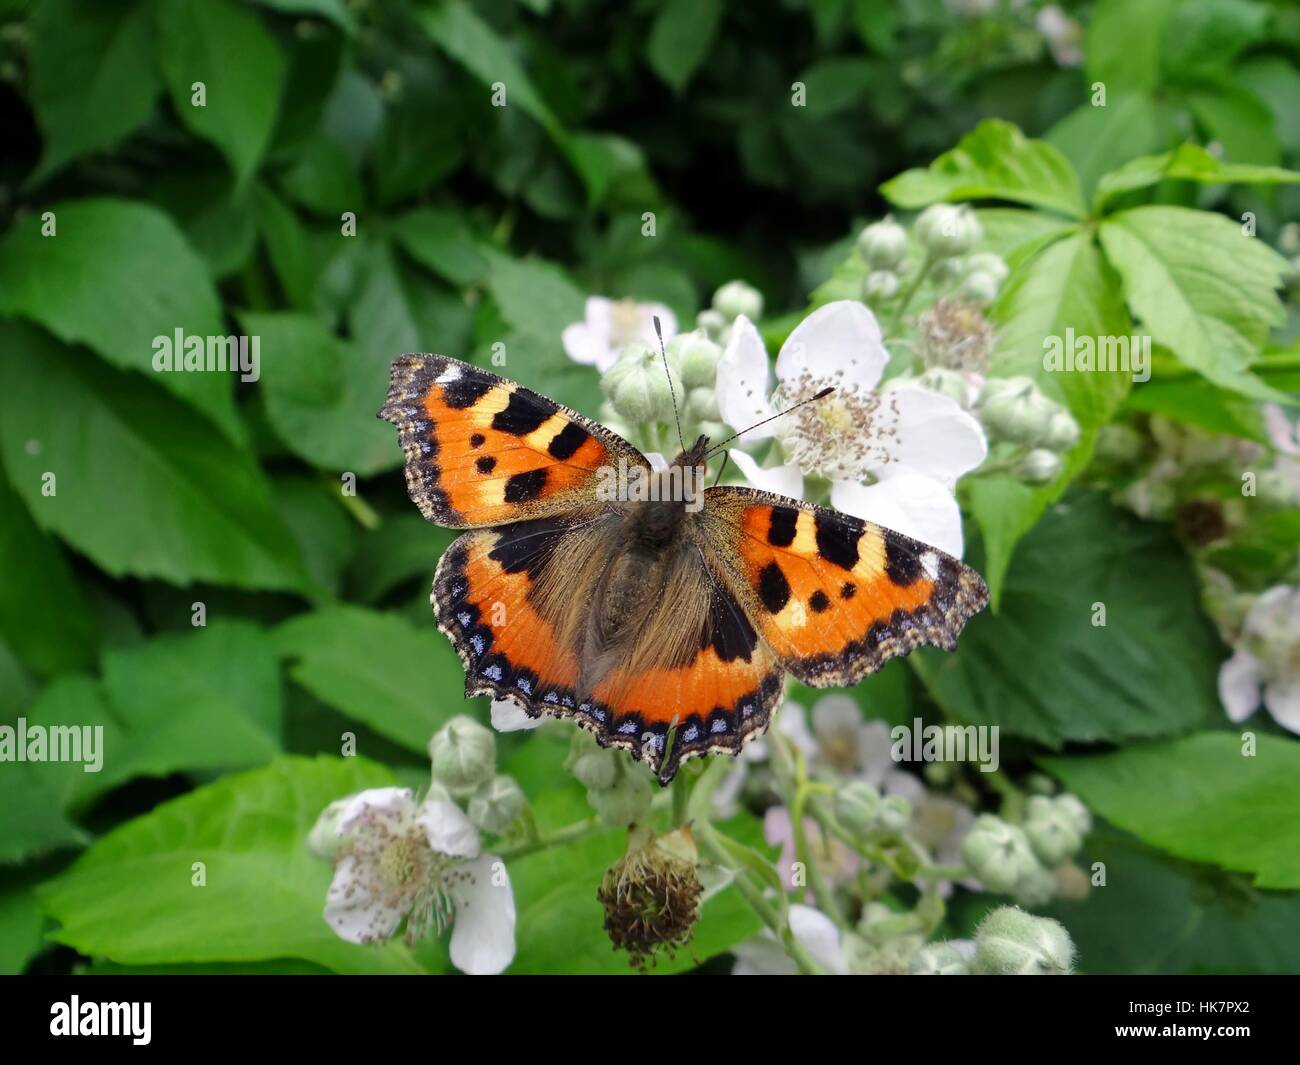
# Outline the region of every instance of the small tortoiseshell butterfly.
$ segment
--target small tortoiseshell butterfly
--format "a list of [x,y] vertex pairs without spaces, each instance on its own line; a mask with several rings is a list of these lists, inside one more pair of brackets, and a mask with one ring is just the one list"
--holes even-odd
[[393,362],[388,398],[379,416],[398,427],[410,496],[431,523],[469,531],[452,543],[438,564],[431,597],[438,624],[458,651],[466,672],[466,697],[483,695],[513,701],[533,717],[549,714],[574,719],[606,746],[623,747],[652,763],[666,786],[684,759],[708,753],[734,753],[765,730],[780,700],[784,672],[816,687],[852,685],[893,658],[926,644],[952,649],[965,622],[988,602],[984,580],[962,562],[911,538],[837,511],[745,487],[715,486],[688,498],[666,491],[645,499],[612,500],[600,489],[610,469],[640,467],[643,478],[701,485],[709,448],[704,437],[659,471],[632,444],[574,411],[473,365],[441,355],[407,354]]

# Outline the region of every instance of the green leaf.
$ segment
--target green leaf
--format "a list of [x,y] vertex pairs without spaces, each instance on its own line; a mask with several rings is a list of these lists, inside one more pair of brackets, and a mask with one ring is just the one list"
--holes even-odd
[[[332,801],[366,788],[394,785],[390,771],[360,758],[338,759],[285,757],[263,769],[233,775],[164,804],[104,836],[70,868],[38,889],[45,911],[62,924],[52,938],[88,955],[127,965],[252,961],[298,957],[344,973],[415,973],[422,970],[406,948],[395,944],[360,946],[338,940],[321,917],[332,868],[309,852],[305,839],[318,814]],[[197,862],[202,862],[206,886],[193,886]]]
[[234,411],[229,372],[154,372],[153,363],[161,341],[172,342],[178,329],[187,337],[207,338],[224,334],[220,305],[203,260],[193,251],[169,217],[147,204],[107,197],[59,203],[50,208],[56,227],[55,236],[42,236],[43,218],[35,213],[16,225],[0,244],[0,312],[34,320],[65,341],[85,344],[113,365],[145,372],[213,420],[231,439],[243,439],[244,431]]
[[346,0],[255,0],[260,4],[281,12],[302,16],[317,15],[332,22],[350,34],[356,31],[355,20],[347,8]]
[[274,478],[273,489],[277,509],[296,541],[308,572],[319,586],[337,595],[342,573],[354,555],[357,546],[356,523],[348,514],[341,502],[342,482],[332,483],[303,476],[285,475]]
[[417,628],[400,617],[351,606],[338,606],[300,615],[282,624],[272,635],[280,657],[293,660],[290,677],[320,700],[410,749],[423,753],[433,732],[455,714],[473,711],[464,699],[464,672],[454,651],[430,618],[427,627]]
[[1083,431],[1079,444],[1068,454],[1062,475],[1050,485],[1034,489],[1007,478],[976,478],[967,483],[969,506],[984,536],[987,564],[984,573],[995,609],[1000,600],[1002,584],[1015,545],[1088,463],[1095,431],[1109,420],[1132,385],[1129,374],[1104,371],[1048,372],[1044,362],[1047,339],[1068,336],[1098,338],[1128,336],[1131,326],[1113,281],[1092,238],[1085,233],[1077,232],[1051,243],[1017,265],[990,314],[999,327],[991,362],[993,373],[1000,376],[1028,376],[1036,380],[1045,393],[1068,407]]
[[653,71],[678,94],[685,88],[709,52],[723,15],[722,0],[667,0],[660,7],[652,25],[646,47],[646,58]]
[[1079,903],[1056,902],[1040,912],[1062,921],[1079,949],[1082,969],[1087,973],[1192,974],[1291,973],[1300,944],[1300,898],[1293,894],[1267,893],[1254,889],[1234,875],[1168,858],[1114,831],[1102,830],[1090,835],[1085,851],[1087,862],[1104,862],[1107,879],[1104,889],[1095,890]]
[[1085,196],[1090,194],[1102,177],[1126,161],[1160,149],[1168,143],[1163,131],[1160,111],[1152,97],[1141,93],[1122,97],[1112,97],[1104,108],[1084,103],[1052,126],[1045,135],[1045,140],[1060,149],[1078,172]]
[[[271,140],[284,79],[285,62],[277,43],[251,9],[232,0],[210,0],[199,5],[182,0],[158,0],[159,59],[175,110],[184,124],[197,135],[215,144],[228,159],[238,185],[245,183],[256,170]],[[205,105],[196,107],[193,102],[196,82],[204,84]]]
[[802,74],[806,92],[805,115],[812,118],[838,114],[859,104],[871,88],[876,67],[871,60],[858,57],[821,59]]
[[260,337],[263,391],[268,418],[287,448],[317,468],[366,476],[400,465],[402,458],[392,428],[375,417],[387,391],[389,351],[363,351],[331,334],[312,316],[290,312],[244,313],[240,321],[249,335]]
[[153,52],[152,5],[141,0],[105,4],[96,0],[47,0],[34,8],[30,23],[31,98],[44,141],[42,160],[28,183],[39,182],[77,157],[114,145],[143,125],[151,116],[162,84],[150,58]]
[[890,201],[903,208],[921,208],[936,202],[975,199],[1007,200],[1057,211],[1072,217],[1082,217],[1086,211],[1078,178],[1064,156],[1048,142],[1028,139],[1012,123],[989,118],[960,140],[958,147],[939,156],[927,169],[911,169],[883,184],[880,190]]
[[1238,223],[1217,214],[1170,206],[1142,206],[1108,217],[1099,230],[1108,258],[1120,275],[1129,306],[1155,341],[1168,348],[1185,365],[1224,387],[1255,398],[1277,401],[1283,395],[1259,381],[1247,368],[1273,326],[1283,319],[1283,309],[1276,291],[1288,269],[1286,261],[1259,239],[1245,234]]
[[[114,576],[156,577],[179,584],[207,581],[247,588],[303,590],[308,582],[289,534],[271,507],[268,487],[254,460],[152,384],[113,371],[24,325],[0,325],[0,448],[8,478],[38,526],[53,531]],[[55,474],[55,495],[44,495],[45,473]]]
[[1158,414],[1217,433],[1257,440],[1261,443],[1268,443],[1260,408],[1257,403],[1213,384],[1201,377],[1191,374],[1182,377],[1147,382],[1134,389],[1127,398],[1126,409]]
[[406,213],[397,220],[394,227],[396,237],[406,251],[428,269],[455,285],[470,285],[482,279],[487,269],[486,259],[479,253],[477,242],[461,214],[446,208],[423,207]]
[[1077,231],[1076,224],[1066,222],[1055,216],[1036,211],[1017,208],[980,208],[975,211],[985,235],[979,250],[991,251],[1003,258],[1013,270],[1043,248],[1061,238]]
[[279,186],[287,197],[308,210],[335,219],[344,212],[359,212],[363,205],[363,195],[359,178],[349,156],[335,141],[322,134],[312,138],[300,148],[294,161],[278,178]]
[[378,602],[396,587],[419,578],[426,588],[431,586],[437,560],[457,534],[431,525],[420,515],[412,512],[386,518],[380,526],[365,535],[346,576],[348,598],[371,604]]
[[29,885],[21,884],[0,890],[0,975],[18,975],[23,973],[29,961],[44,949],[45,945],[42,934],[44,919],[38,899]]
[[1200,146],[1187,143],[1170,152],[1134,159],[1099,179],[1094,198],[1095,209],[1101,213],[1116,196],[1154,185],[1166,179],[1192,181],[1204,184],[1287,184],[1300,183],[1300,173],[1276,167],[1224,162]]
[[1088,22],[1084,52],[1088,83],[1104,83],[1108,94],[1122,94],[1130,91],[1149,92],[1157,88],[1160,81],[1160,64],[1162,35],[1171,15],[1183,0],[1145,0],[1137,5],[1128,0],[1099,0]]
[[21,560],[21,564],[9,566],[4,580],[0,584],[0,634],[28,666],[40,674],[48,675],[92,666],[98,654],[98,627],[81,589],[59,545],[36,526],[19,497],[0,474],[0,559]]
[[[626,847],[626,833],[620,830],[599,833],[569,846],[548,848],[508,863],[518,911],[518,945],[510,973],[634,974],[626,953],[614,950],[603,927],[603,911],[596,894],[606,870],[620,859]],[[762,925],[732,887],[705,902],[691,942],[673,958],[663,957],[651,971],[663,974],[686,971],[757,933]]]
[[961,723],[1001,726],[1005,735],[1021,736],[1055,748],[1067,742],[1118,741],[1188,732],[1221,713],[1215,688],[1220,643],[1200,610],[1196,582],[1185,554],[1166,527],[1143,523],[1095,494],[1077,494],[1050,510],[1022,542],[1006,578],[999,613],[978,615],[968,625],[955,652],[928,651],[913,657],[929,691],[946,712]]
[[514,329],[502,339],[506,346],[505,376],[514,377],[575,409],[594,417],[599,405],[598,378],[586,367],[572,362],[565,354],[560,340],[565,326],[585,319],[585,296],[558,265],[535,258],[517,259],[493,250],[483,249],[489,263],[487,285],[506,323]]
[[1269,7],[1251,0],[1186,0],[1178,6],[1176,18],[1170,20],[1165,31],[1161,55],[1163,71],[1167,80],[1193,84],[1213,74],[1226,74],[1241,51],[1264,38],[1269,17]]
[[266,246],[268,256],[288,302],[295,310],[306,311],[311,310],[317,280],[323,268],[313,248],[306,230],[292,209],[281,200],[268,188],[260,185],[256,190],[256,212],[259,228]]
[[56,850],[85,846],[92,838],[67,815],[46,783],[37,777],[32,763],[19,766],[7,766],[0,776],[0,800],[4,803],[5,816],[0,821],[0,864],[15,864]]
[[1234,732],[1212,732],[1100,755],[1044,758],[1041,764],[1098,813],[1146,842],[1179,857],[1251,874],[1257,888],[1300,888],[1300,822],[1294,814],[1300,806],[1300,742],[1264,734],[1256,734],[1257,754],[1243,755],[1243,738]]
[[265,632],[247,621],[218,619],[188,634],[161,636],[129,648],[107,652],[104,657],[104,685],[112,712],[126,734],[127,748],[110,767],[117,780],[142,775],[161,776],[177,771],[222,770],[263,765],[280,753],[283,712],[278,664]]
[[1249,91],[1227,83],[1217,83],[1199,91],[1189,92],[1186,97],[1188,107],[1205,133],[1206,139],[1217,143],[1225,157],[1241,164],[1277,165],[1282,161],[1282,153],[1274,129],[1274,116],[1266,105]]

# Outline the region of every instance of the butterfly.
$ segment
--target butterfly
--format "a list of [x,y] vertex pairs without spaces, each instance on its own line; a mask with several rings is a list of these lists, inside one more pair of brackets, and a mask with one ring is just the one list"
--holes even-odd
[[[406,354],[392,364],[388,399],[378,415],[398,428],[409,494],[427,521],[465,531],[440,558],[430,598],[439,627],[456,649],[466,672],[465,697],[486,695],[518,704],[531,718],[546,715],[574,719],[603,745],[626,748],[668,784],[684,760],[709,753],[734,754],[765,731],[781,699],[785,673],[815,687],[850,686],[891,659],[926,644],[952,649],[965,622],[987,604],[987,588],[975,570],[927,544],[836,510],[746,487],[702,485],[710,447],[704,436],[661,469],[618,435],[557,402],[469,363],[440,355]],[[635,482],[650,491],[610,491]]]

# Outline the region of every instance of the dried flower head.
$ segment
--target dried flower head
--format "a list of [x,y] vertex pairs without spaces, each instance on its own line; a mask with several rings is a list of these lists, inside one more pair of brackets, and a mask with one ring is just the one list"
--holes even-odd
[[699,914],[699,901],[703,888],[696,871],[699,856],[688,826],[663,836],[635,830],[630,834],[628,853],[607,871],[597,894],[605,912],[605,927],[615,949],[626,950],[632,965],[643,972],[661,950],[671,957],[690,940]]

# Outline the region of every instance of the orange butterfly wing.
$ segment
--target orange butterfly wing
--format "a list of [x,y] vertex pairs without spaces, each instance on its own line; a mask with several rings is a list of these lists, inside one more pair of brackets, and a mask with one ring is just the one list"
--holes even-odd
[[378,416],[395,424],[406,456],[405,472],[410,496],[428,520],[450,528],[481,527],[552,515],[595,500],[600,468],[617,466],[620,460],[649,469],[648,461],[628,442],[583,416],[528,389],[475,366],[446,356],[407,354],[393,362],[387,400]]
[[889,659],[926,644],[951,649],[966,621],[988,603],[987,587],[976,571],[941,551],[893,531],[834,510],[744,487],[719,487],[706,491],[704,514],[708,540],[758,632],[784,666],[799,679],[813,686],[848,686],[880,668]]

